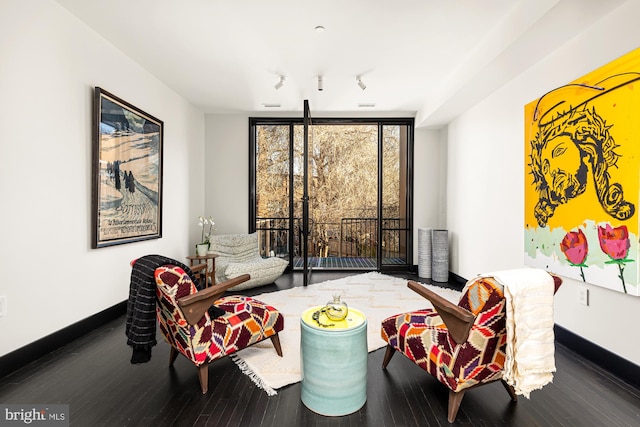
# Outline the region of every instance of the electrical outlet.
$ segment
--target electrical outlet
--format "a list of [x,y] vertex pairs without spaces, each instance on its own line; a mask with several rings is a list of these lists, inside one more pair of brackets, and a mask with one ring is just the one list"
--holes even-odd
[[578,287],[578,302],[583,305],[588,306],[589,304],[589,289],[583,286],[579,286],[581,287]]
[[5,296],[0,296],[0,317],[4,316],[6,315],[7,307],[7,301]]

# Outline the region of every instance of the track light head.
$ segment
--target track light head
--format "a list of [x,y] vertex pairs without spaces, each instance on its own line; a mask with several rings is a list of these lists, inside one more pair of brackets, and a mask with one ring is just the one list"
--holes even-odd
[[285,76],[281,75],[280,78],[279,83],[278,81],[274,87],[277,91],[278,90],[283,86],[285,80]]
[[323,78],[322,76],[318,76],[318,91],[323,91]]
[[356,78],[358,86],[364,91],[366,88],[366,86],[364,82],[362,81],[361,76],[357,76]]

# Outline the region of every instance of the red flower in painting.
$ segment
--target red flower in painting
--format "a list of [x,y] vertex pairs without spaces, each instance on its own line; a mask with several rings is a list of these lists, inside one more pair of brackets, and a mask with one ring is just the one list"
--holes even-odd
[[608,224],[604,227],[598,227],[598,237],[601,249],[606,254],[611,258],[611,261],[607,261],[606,264],[617,264],[619,271],[619,277],[621,280],[624,292],[627,293],[624,277],[624,264],[628,262],[633,262],[633,260],[626,259],[630,246],[629,234],[626,226],[621,226],[613,228]]
[[598,236],[601,249],[606,254],[614,261],[624,260],[627,256],[630,245],[628,230],[624,225],[614,228],[608,224],[604,227],[598,226]]
[[561,249],[570,263],[575,266],[579,266],[583,265],[588,253],[588,245],[586,237],[580,228],[578,231],[572,231],[567,233],[560,244]]

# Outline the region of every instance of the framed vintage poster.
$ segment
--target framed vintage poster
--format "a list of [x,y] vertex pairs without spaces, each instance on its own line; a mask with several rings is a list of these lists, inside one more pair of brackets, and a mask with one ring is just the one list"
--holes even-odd
[[638,117],[640,106],[640,49],[636,49],[576,80],[551,90],[525,106],[525,262],[561,275],[630,295],[640,296],[639,220],[638,211],[640,200],[640,121]]
[[93,142],[93,175],[92,218],[93,232],[92,247],[96,248],[144,240],[160,238],[162,234],[162,178],[163,122],[119,98],[96,86],[94,95]]

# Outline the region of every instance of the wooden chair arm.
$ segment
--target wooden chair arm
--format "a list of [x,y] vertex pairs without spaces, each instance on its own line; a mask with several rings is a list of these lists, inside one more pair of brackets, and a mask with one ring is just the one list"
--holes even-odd
[[414,281],[408,281],[408,287],[425,298],[429,300],[447,327],[449,334],[457,344],[464,343],[467,339],[471,328],[475,320],[475,316],[467,310],[460,307]]
[[241,283],[248,281],[251,277],[248,273],[221,283],[209,287],[192,294],[183,297],[177,300],[178,305],[181,309],[185,318],[190,325],[194,325],[198,323],[204,314],[219,297],[223,295],[225,291]]

